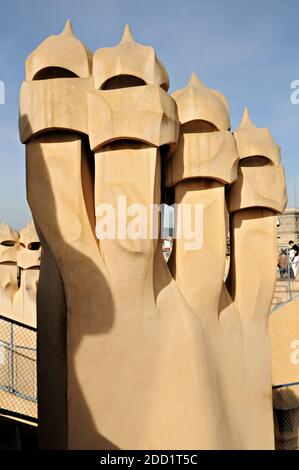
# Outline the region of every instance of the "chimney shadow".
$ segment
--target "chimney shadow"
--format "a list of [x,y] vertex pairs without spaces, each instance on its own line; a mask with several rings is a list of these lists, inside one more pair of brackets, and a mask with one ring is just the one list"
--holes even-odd
[[[38,155],[33,164],[37,163],[36,176],[41,179],[37,188],[31,187],[29,173],[35,171],[30,160],[32,156],[28,151],[26,159],[27,195],[29,206],[33,190],[35,199],[39,198],[38,211],[35,206],[32,211],[35,224],[42,246],[42,253],[37,298],[37,341],[39,446],[39,449],[68,449],[73,447],[69,442],[70,429],[69,424],[71,420],[76,425],[76,435],[82,432],[82,449],[115,450],[119,448],[98,430],[86,400],[76,372],[75,357],[82,342],[86,336],[107,334],[114,325],[114,308],[111,290],[98,265],[89,257],[65,241],[61,233],[57,216],[57,208],[49,174],[41,146],[37,146],[34,150]],[[90,225],[94,217],[93,199],[91,195],[92,188],[87,188],[88,181],[92,181],[93,165],[90,154],[81,152],[81,174],[82,194]],[[51,134],[51,142],[61,142],[61,131],[43,132],[38,137],[39,141],[47,140]],[[79,291],[77,298],[80,305],[72,306],[65,287],[67,283]],[[63,134],[65,141],[79,138],[78,134],[66,130]],[[69,415],[70,404],[73,399],[77,403],[76,417]],[[22,125],[30,126],[28,116],[22,116]],[[64,177],[69,191],[77,190],[67,181],[68,173]],[[59,246],[59,254],[49,245],[55,237],[55,247]],[[100,377],[96,382],[95,387],[100,385]],[[70,320],[72,324],[71,335],[69,328]],[[76,220],[77,225],[84,222]],[[94,356],[99,354],[95,349]],[[74,198],[78,198],[78,194],[74,194]],[[94,243],[98,243],[94,235]],[[95,232],[95,226],[90,228]],[[89,360],[93,361],[92,354]]]

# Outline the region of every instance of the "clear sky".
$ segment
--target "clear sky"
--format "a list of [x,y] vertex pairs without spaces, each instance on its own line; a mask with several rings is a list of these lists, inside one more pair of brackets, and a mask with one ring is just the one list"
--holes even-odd
[[24,146],[19,143],[18,130],[18,100],[19,88],[24,76],[24,61],[28,54],[49,35],[61,33],[66,19],[70,18],[76,35],[92,50],[101,47],[112,46],[120,40],[125,23],[129,23],[136,41],[154,46],[159,57],[167,68],[170,78],[170,92],[185,86],[193,70],[206,84],[223,92],[229,100],[233,130],[237,127],[245,105],[249,107],[251,117],[257,126],[269,128],[282,149],[283,163],[286,169],[290,206],[295,205],[294,178],[297,182],[297,207],[299,203],[299,105],[291,104],[290,98],[291,92],[290,85],[293,80],[299,80],[299,0],[293,0],[80,0],[2,0],[0,11],[0,78],[5,84],[6,99],[4,105],[0,105],[0,219],[19,229],[31,218],[26,201],[25,190]]

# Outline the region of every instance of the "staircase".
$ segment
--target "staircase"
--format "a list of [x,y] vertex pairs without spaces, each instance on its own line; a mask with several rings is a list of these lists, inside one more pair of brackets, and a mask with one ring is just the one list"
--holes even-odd
[[296,296],[299,295],[299,280],[297,275],[297,279],[288,281],[288,279],[280,279],[278,278],[276,282],[275,290],[272,302],[272,308],[291,299]]

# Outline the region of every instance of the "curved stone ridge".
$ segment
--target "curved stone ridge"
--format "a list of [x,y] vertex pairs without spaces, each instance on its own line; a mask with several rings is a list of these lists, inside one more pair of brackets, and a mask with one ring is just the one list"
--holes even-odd
[[240,156],[237,181],[233,184],[227,198],[229,212],[233,212],[242,209],[256,207],[261,207],[271,209],[280,213],[284,211],[287,203],[287,197],[285,185],[285,175],[283,167],[280,164],[280,149],[267,128],[257,128],[252,122],[249,115],[248,109],[246,107],[240,126],[234,134]]
[[13,229],[7,224],[1,222],[0,227],[0,263],[11,263],[9,262],[15,263],[16,261],[18,245],[19,236],[18,232]]
[[18,275],[17,260],[19,233],[12,229],[8,224],[2,223],[0,225],[0,314],[6,316],[12,316],[13,310],[13,300],[18,288]]
[[34,136],[46,131],[56,129],[61,129],[79,132],[84,134],[88,134],[88,123],[86,97],[86,93],[91,85],[91,79],[85,78],[64,78],[62,79],[57,79],[23,82],[20,93],[20,114],[19,125],[21,142],[25,143]]
[[178,114],[181,125],[179,140],[173,159],[166,162],[166,186],[171,187],[184,180],[195,178],[213,179],[225,184],[230,184],[236,180],[239,157],[235,140],[232,134],[227,129],[231,126],[228,111],[228,104],[225,97],[220,92],[210,89],[199,80],[197,76],[193,73],[186,88],[179,90],[172,95],[178,105]]
[[267,158],[275,164],[280,164],[280,148],[274,140],[268,128],[259,128],[254,125],[249,114],[248,108],[246,106],[239,128],[234,133],[238,148],[240,159],[247,158],[253,156],[262,156]]
[[19,267],[23,269],[27,269],[40,266],[41,251],[39,238],[34,225],[31,221],[27,226],[23,228],[20,232],[19,244],[21,249],[18,252],[17,259],[17,263]]
[[227,131],[219,132],[195,133],[186,133],[180,136],[179,143],[173,158],[167,161],[166,182],[167,187],[175,186],[180,181],[190,178],[211,178],[222,182],[225,184],[231,184],[237,177],[238,162],[239,158],[235,141],[233,135]]
[[178,108],[179,121],[182,124],[197,120],[204,121],[213,125],[218,130],[229,130],[231,126],[230,121],[227,101],[223,94],[216,90],[211,89],[201,82],[195,73],[192,73],[188,86],[175,92],[172,95],[177,104]]
[[35,327],[37,319],[36,316],[36,303],[37,287],[39,276],[39,271],[41,256],[41,248],[39,239],[33,221],[24,227],[20,232],[19,245],[19,249],[17,255],[17,265],[19,272],[19,287],[13,299],[13,306],[12,317],[21,322]]
[[4,242],[18,242],[19,236],[18,232],[10,227],[10,225],[3,223],[1,223],[0,226],[0,244],[2,244]]
[[39,239],[33,223],[29,224],[25,227],[19,233],[6,224],[0,223],[0,314],[12,319],[31,326],[36,326],[36,296],[41,254],[41,249]]
[[50,68],[57,69],[61,69],[81,78],[86,78],[90,76],[92,64],[92,54],[80,40],[74,35],[70,21],[68,20],[63,31],[58,35],[52,35],[42,42],[28,57],[26,61],[26,80],[30,81],[38,78],[38,74]]
[[166,92],[156,85],[148,85],[143,87],[138,87],[119,89],[106,91],[98,90],[93,90],[89,91],[88,96],[89,136],[91,149],[95,150],[110,142],[123,139],[130,139],[142,141],[157,147],[168,144],[176,144],[178,139],[179,127],[175,102]]
[[119,44],[113,47],[97,49],[94,55],[93,64],[93,74],[94,86],[97,90],[103,88],[109,79],[121,76],[126,76],[138,78],[148,85],[158,85],[167,91],[169,87],[169,80],[168,75],[163,65],[159,60],[156,55],[154,48],[149,46],[145,46],[136,42],[133,37],[130,28],[126,25],[122,38]]

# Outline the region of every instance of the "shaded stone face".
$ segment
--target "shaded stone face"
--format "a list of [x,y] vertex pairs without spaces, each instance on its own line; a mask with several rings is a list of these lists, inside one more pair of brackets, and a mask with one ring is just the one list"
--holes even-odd
[[18,277],[17,262],[18,246],[19,234],[8,225],[2,223],[0,226],[0,307],[2,315],[12,316],[13,312],[13,300],[18,288]]
[[[274,448],[271,394],[271,363],[267,324],[275,280],[276,213],[284,210],[286,199],[284,176],[279,149],[268,130],[255,128],[246,111],[238,131],[231,133],[228,104],[221,92],[208,88],[193,74],[187,87],[168,96],[168,75],[152,48],[136,43],[127,27],[118,46],[98,49],[93,56],[75,36],[68,23],[62,35],[50,37],[29,56],[26,63],[26,81],[22,84],[20,103],[20,137],[26,146],[28,199],[43,247],[42,274],[39,284],[39,338],[40,352],[39,385],[41,446],[45,448],[93,449],[243,449]],[[148,236],[126,238],[119,229],[113,238],[95,235],[104,208],[115,209],[120,199],[125,197],[133,222],[137,205],[148,213],[151,205],[169,202],[190,209],[190,227],[198,224],[194,209],[200,205],[203,240],[195,249],[184,229],[181,238],[175,237],[168,267],[163,259],[161,241]],[[20,253],[26,275],[34,271],[25,256],[37,242],[28,236]],[[231,241],[230,270],[225,283],[227,234]],[[117,211],[117,227],[123,214]]]
[[6,224],[0,224],[0,263],[16,263],[16,260],[18,248],[19,234],[8,225]]
[[41,245],[33,224],[29,224],[18,233],[8,225],[4,224],[0,224],[0,306],[1,314],[16,321],[32,326],[36,327],[36,295],[41,253]]
[[32,223],[23,228],[20,232],[19,245],[19,249],[17,255],[17,263],[19,267],[23,269],[27,269],[40,266],[41,250],[41,245],[33,223]]

